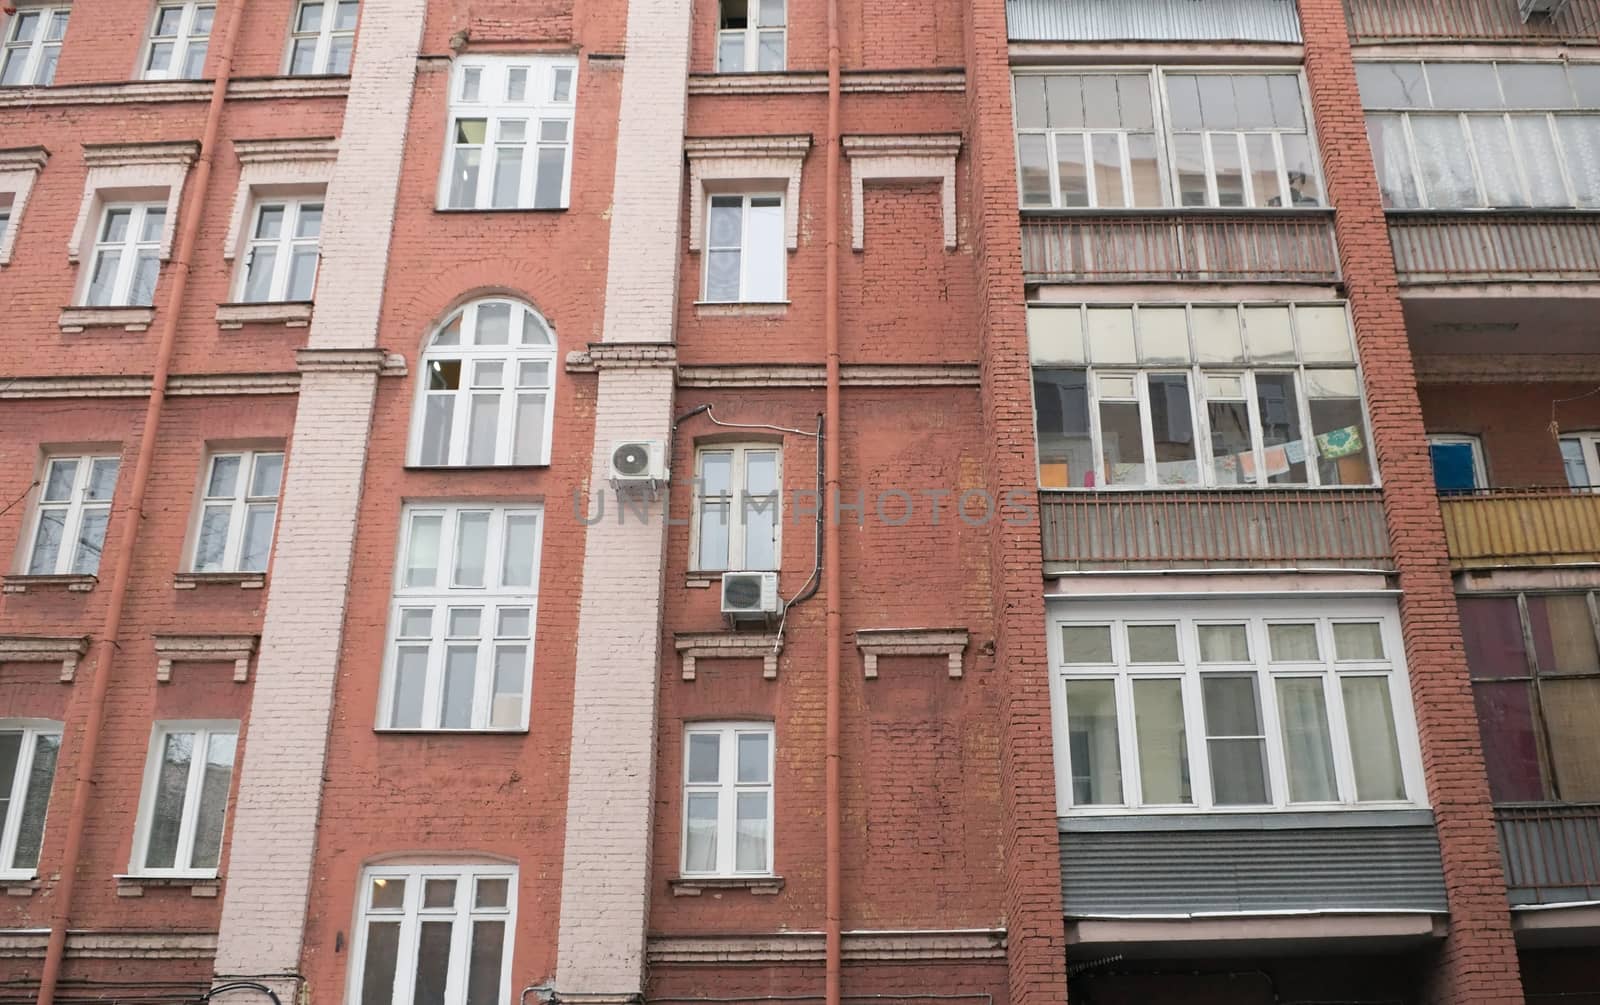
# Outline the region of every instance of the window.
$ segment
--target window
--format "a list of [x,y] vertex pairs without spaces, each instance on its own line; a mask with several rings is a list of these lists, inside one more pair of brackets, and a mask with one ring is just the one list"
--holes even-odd
[[1465,492],[1487,487],[1484,458],[1480,441],[1476,436],[1435,435],[1428,437],[1429,447],[1436,488],[1440,493]]
[[1292,485],[1325,486],[1374,484],[1359,379],[1348,319],[1342,304],[1226,305],[1193,304],[1188,306],[1035,308],[1029,311],[1041,487],[1050,488],[1134,488]]
[[238,723],[206,723],[158,722],[153,734],[147,766],[131,872],[138,875],[214,875],[219,863],[227,807],[235,759]]
[[0,86],[49,86],[53,81],[71,10],[65,6],[22,7],[11,16],[5,35],[4,49],[0,54]]
[[778,72],[785,70],[785,0],[721,0],[717,61],[718,72]]
[[1356,67],[1384,204],[1391,208],[1600,207],[1600,63],[1383,63],[1359,63]]
[[554,338],[542,317],[522,304],[504,300],[484,300],[468,304],[454,312],[432,337],[423,355],[424,380],[420,381],[411,463],[424,466],[540,465],[549,463],[553,401]]
[[1462,596],[1458,600],[1492,797],[1497,802],[1600,801],[1600,670],[1595,628],[1595,595],[1591,593],[1553,593],[1486,597]]
[[61,740],[61,727],[59,723],[24,720],[0,720],[0,878],[31,878],[37,867]]
[[1198,73],[1159,68],[1141,72],[1023,73],[1014,78],[1021,199],[1024,208],[1205,206],[1222,207],[1314,207],[1322,205],[1320,182],[1298,73]]
[[383,703],[379,718],[381,728],[441,730],[525,730],[532,679],[542,513],[538,507],[446,505],[408,505],[402,523],[404,531],[390,621],[390,640]]
[[771,875],[773,868],[773,796],[774,732],[771,723],[707,724],[689,726],[685,734],[683,853],[683,875]]
[[1333,808],[1409,802],[1420,789],[1420,765],[1400,649],[1399,626],[1392,603],[1323,598],[1314,604],[1196,600],[1174,605],[1076,604],[1058,609],[1050,619],[1058,792],[1062,810]]
[[29,575],[97,575],[109,519],[120,461],[116,456],[81,456],[47,458],[34,520],[26,570]]
[[358,0],[300,0],[295,12],[287,70],[289,75],[341,75],[349,73],[359,9]]
[[206,469],[193,558],[193,571],[200,573],[265,571],[271,549],[284,463],[283,452],[238,451],[211,455]]
[[1600,487],[1600,434],[1591,432],[1577,434],[1563,435],[1558,439],[1568,486],[1575,488],[1587,488]]
[[705,260],[704,299],[708,302],[779,302],[785,300],[785,231],[783,197],[779,195],[711,195],[709,199]]
[[0,242],[3,242],[10,225],[12,204],[10,193],[2,193],[0,197]]
[[710,446],[696,452],[694,569],[704,571],[771,571],[779,568],[780,488],[779,451],[775,446]]
[[439,1005],[498,1005],[509,1000],[511,963],[517,889],[517,869],[499,865],[375,866],[363,872],[359,911],[360,919],[352,955],[360,966],[352,966],[350,1002],[366,1005],[408,1005],[418,1001]]
[[444,157],[439,197],[442,207],[453,209],[558,209],[568,207],[575,103],[576,61],[570,57],[509,58],[501,57],[457,58],[452,75],[450,141]]
[[313,200],[290,198],[264,200],[257,204],[240,282],[239,301],[252,303],[312,300],[315,283],[323,205],[319,197]]
[[98,238],[93,248],[88,285],[84,301],[85,306],[151,306],[160,264],[161,243],[166,213],[165,203],[111,205],[105,206]]
[[198,79],[202,76],[215,10],[214,3],[201,4],[189,1],[157,5],[146,50],[142,76],[147,80]]

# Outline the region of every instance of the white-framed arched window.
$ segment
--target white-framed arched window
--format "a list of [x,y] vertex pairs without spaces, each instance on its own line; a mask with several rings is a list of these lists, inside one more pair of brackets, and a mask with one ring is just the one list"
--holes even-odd
[[553,399],[555,340],[549,326],[537,312],[520,302],[503,298],[487,298],[471,302],[455,310],[430,337],[422,355],[420,384],[412,427],[409,463],[418,466],[544,465],[549,462]]

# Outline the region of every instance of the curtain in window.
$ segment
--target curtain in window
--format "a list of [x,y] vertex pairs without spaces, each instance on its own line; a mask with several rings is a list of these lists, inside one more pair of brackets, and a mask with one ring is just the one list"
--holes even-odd
[[1559,116],[1558,128],[1577,205],[1588,207],[1600,206],[1600,116],[1595,115]]
[[1468,145],[1459,121],[1454,115],[1412,115],[1411,121],[1423,183],[1431,208],[1473,207],[1480,204],[1473,175]]
[[1401,117],[1396,115],[1371,115],[1367,118],[1369,139],[1377,169],[1379,182],[1385,206],[1395,208],[1415,207],[1420,205],[1413,175]]
[[1399,756],[1387,676],[1355,676],[1342,679],[1342,686],[1358,799],[1364,801],[1405,799],[1405,789]]
[[1329,802],[1338,800],[1338,794],[1322,678],[1318,677],[1279,678],[1277,686],[1291,802]]

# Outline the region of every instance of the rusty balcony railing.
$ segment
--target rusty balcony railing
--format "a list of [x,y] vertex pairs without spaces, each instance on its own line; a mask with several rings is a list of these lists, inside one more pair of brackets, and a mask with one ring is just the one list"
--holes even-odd
[[1046,571],[1088,568],[1298,566],[1388,569],[1393,563],[1379,489],[1238,490],[1041,492],[1042,547]]
[[1529,904],[1600,901],[1600,804],[1508,804],[1494,807],[1507,886],[1512,903]]
[[1451,564],[1456,568],[1492,565],[1528,566],[1600,561],[1600,489],[1578,489],[1562,486],[1483,489],[1442,495],[1440,500]]
[[1093,281],[1260,281],[1337,282],[1340,270],[1333,235],[1331,210],[1270,210],[1226,211],[1199,209],[1162,210],[1104,210],[1024,211],[1022,222],[1023,266],[1025,283],[1045,283]]
[[1402,283],[1479,281],[1594,281],[1600,269],[1600,212],[1495,210],[1470,212],[1428,211],[1393,211],[1388,214],[1389,229],[1398,272]]
[[1353,40],[1449,39],[1466,40],[1544,39],[1595,41],[1595,24],[1600,21],[1600,0],[1570,0],[1562,11],[1553,17],[1535,15],[1524,21],[1519,12],[1518,0],[1346,0],[1345,7]]

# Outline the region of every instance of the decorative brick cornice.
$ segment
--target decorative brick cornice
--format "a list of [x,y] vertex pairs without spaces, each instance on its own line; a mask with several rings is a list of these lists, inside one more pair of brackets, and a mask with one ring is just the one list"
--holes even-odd
[[763,678],[776,679],[778,672],[778,658],[783,648],[783,638],[777,634],[681,633],[674,636],[675,645],[681,660],[681,675],[683,680],[690,681],[696,679],[696,661],[702,659],[725,658],[759,658],[763,660]]
[[245,100],[260,99],[279,100],[303,98],[347,97],[350,87],[350,79],[346,76],[320,76],[289,76],[235,79],[229,82],[227,97],[233,100]]
[[965,629],[945,628],[941,629],[863,629],[856,632],[855,643],[862,656],[864,676],[868,679],[876,679],[878,675],[877,661],[880,656],[906,656],[945,655],[948,661],[948,674],[950,678],[960,678],[963,674],[963,654],[970,636]]
[[[696,965],[734,963],[760,964],[823,961],[824,955],[824,934],[816,932],[781,932],[768,934],[693,936],[653,936],[646,945],[647,961],[653,965],[668,964]],[[1007,936],[1004,928],[944,931],[849,931],[842,933],[842,957],[849,962],[964,960],[1004,960]]]
[[676,348],[673,344],[649,343],[606,342],[589,344],[588,349],[571,351],[566,358],[566,371],[573,373],[593,373],[603,369],[641,369],[672,368],[676,366]]
[[[679,387],[713,388],[821,387],[825,385],[825,367],[819,364],[752,364],[748,365],[700,365],[679,367]],[[841,368],[841,385],[849,387],[979,386],[978,364],[847,364]]]
[[37,172],[45,166],[49,157],[49,152],[43,145],[17,148],[0,149],[0,171],[23,170]]
[[335,161],[338,153],[337,139],[333,137],[318,137],[314,138],[235,139],[232,144],[240,164],[318,161]]
[[[791,71],[780,73],[725,74],[696,74],[689,77],[688,92],[692,95],[720,95],[825,94],[827,90],[827,73],[821,72]],[[841,90],[845,93],[892,93],[963,92],[966,86],[965,72],[959,68],[905,71],[887,70],[847,71],[842,75]]]
[[743,890],[755,895],[774,895],[780,892],[785,884],[781,876],[750,876],[746,877],[678,877],[667,880],[669,887],[675,896],[700,896],[704,891],[720,892]]
[[947,250],[957,246],[957,225],[955,205],[955,161],[961,145],[960,134],[927,134],[923,135],[859,135],[843,137],[843,148],[851,166],[852,200],[852,249],[858,251],[864,249],[864,219],[863,188],[866,181],[898,181],[938,179],[941,183],[944,241]]
[[266,582],[265,573],[187,573],[181,572],[174,574],[173,588],[177,590],[193,590],[203,586],[236,586],[242,589],[264,589]]
[[812,144],[811,134],[788,135],[701,137],[684,139],[684,151],[689,163],[690,223],[688,242],[691,251],[700,251],[704,236],[702,232],[707,193],[719,187],[740,188],[752,182],[780,183],[784,185],[785,244],[790,251],[798,248],[799,193],[803,161]]
[[100,213],[106,202],[136,190],[164,191],[166,210],[161,233],[159,255],[162,261],[170,260],[173,250],[186,173],[199,155],[199,144],[193,140],[150,143],[84,144],[83,157],[86,168],[83,197],[68,245],[68,260],[76,264],[92,245],[100,223]]
[[100,167],[134,165],[178,165],[186,169],[196,160],[199,154],[199,144],[194,141],[172,141],[151,143],[83,144],[83,160],[88,167]]
[[[19,377],[10,379],[0,386],[0,399],[118,398],[147,396],[151,392],[152,378],[148,376],[109,375],[90,377]],[[299,375],[295,373],[265,374],[202,374],[174,375],[169,379],[167,395],[185,397],[245,394],[294,394],[299,388]]]
[[[126,931],[102,932],[68,931],[66,943],[66,957],[76,959],[211,959],[216,949],[216,935],[208,932]],[[0,958],[23,959],[43,957],[50,932],[43,929],[25,929],[0,932]]]
[[184,636],[157,635],[153,641],[158,659],[156,678],[160,682],[171,681],[172,666],[176,662],[234,662],[233,680],[239,684],[248,680],[249,662],[257,647],[259,635],[206,635]]
[[211,83],[203,81],[127,81],[123,82],[44,87],[0,88],[0,108],[15,107],[55,107],[71,105],[145,104],[151,103],[202,102],[208,98],[212,89]]
[[386,352],[378,348],[365,349],[335,348],[303,348],[296,352],[296,360],[301,374],[314,372],[377,373],[382,371],[388,361]]
[[0,663],[51,663],[59,661],[62,665],[60,682],[71,683],[74,679],[79,662],[88,652],[90,639],[88,635],[61,637],[0,635]]

